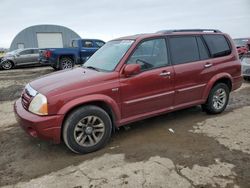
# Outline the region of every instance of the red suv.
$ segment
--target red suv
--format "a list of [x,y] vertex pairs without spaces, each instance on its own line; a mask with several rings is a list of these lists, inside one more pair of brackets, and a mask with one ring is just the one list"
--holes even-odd
[[94,54],[82,67],[56,73],[34,80],[26,86],[20,99],[16,101],[14,107],[17,119],[23,129],[31,136],[53,141],[58,144],[62,139],[71,151],[78,153],[87,153],[102,148],[108,141],[111,136],[112,130],[125,124],[161,114],[197,105],[201,105],[206,112],[213,114],[221,113],[226,108],[230,92],[240,87],[242,83],[241,66],[236,49],[231,38],[227,35],[217,30],[172,30],[170,31],[162,31],[151,34],[142,34],[116,39],[107,43]]

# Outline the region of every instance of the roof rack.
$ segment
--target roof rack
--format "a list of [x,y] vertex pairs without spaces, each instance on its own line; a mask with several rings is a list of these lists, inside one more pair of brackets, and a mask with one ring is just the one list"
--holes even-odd
[[219,33],[223,33],[219,30],[215,29],[178,29],[176,30],[162,30],[155,32],[157,33],[161,33],[165,34],[166,33],[181,32],[210,32]]

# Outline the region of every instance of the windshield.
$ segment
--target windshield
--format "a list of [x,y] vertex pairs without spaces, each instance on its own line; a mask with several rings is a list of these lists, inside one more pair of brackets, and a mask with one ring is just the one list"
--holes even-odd
[[134,40],[114,40],[116,41],[111,41],[107,43],[102,47],[95,53],[90,57],[84,65],[84,67],[93,67],[100,70],[107,71],[113,71],[132,44],[133,44]]

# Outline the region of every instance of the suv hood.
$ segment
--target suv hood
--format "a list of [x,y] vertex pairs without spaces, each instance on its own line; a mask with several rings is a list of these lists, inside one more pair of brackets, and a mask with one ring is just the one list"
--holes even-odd
[[77,89],[84,89],[84,87],[87,87],[92,86],[96,84],[100,84],[102,82],[113,79],[114,77],[118,75],[118,73],[110,72],[96,72],[98,71],[82,68],[76,68],[74,69],[61,71],[45,76],[33,81],[30,83],[31,87],[38,91],[38,92],[43,94],[47,96],[52,95],[52,96],[57,95],[59,95],[72,90]]

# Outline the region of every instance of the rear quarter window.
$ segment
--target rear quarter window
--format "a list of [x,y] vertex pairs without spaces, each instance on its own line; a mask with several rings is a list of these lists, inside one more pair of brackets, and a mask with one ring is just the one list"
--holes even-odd
[[210,52],[211,56],[215,58],[216,57],[222,57],[230,54],[231,52],[231,48],[225,36],[221,35],[217,35],[213,34],[214,35],[203,35],[203,36],[208,47]]

